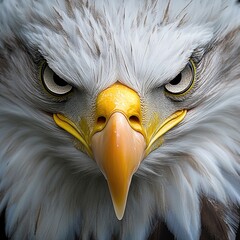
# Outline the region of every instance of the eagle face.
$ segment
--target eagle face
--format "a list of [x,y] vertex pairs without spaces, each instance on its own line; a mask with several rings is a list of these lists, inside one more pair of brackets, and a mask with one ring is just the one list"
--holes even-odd
[[[240,132],[239,128],[240,98],[239,93],[240,59],[239,6],[233,1],[157,1],[77,1],[73,0],[41,1],[28,0],[20,3],[16,0],[0,1],[0,192],[0,210],[5,211],[6,225],[6,234],[13,239],[111,239],[149,239],[157,220],[163,222],[177,239],[200,239],[205,229],[213,237],[223,237],[233,239],[236,235],[237,218],[234,209],[240,203]],[[211,229],[204,219],[204,211],[211,209],[217,217]]]

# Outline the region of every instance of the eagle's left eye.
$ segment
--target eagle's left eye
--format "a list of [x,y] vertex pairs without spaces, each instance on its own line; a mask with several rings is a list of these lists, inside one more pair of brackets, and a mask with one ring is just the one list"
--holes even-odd
[[195,70],[194,63],[191,61],[189,61],[189,62],[183,70],[172,80],[167,84],[166,83],[165,88],[166,92],[172,94],[177,95],[185,93],[191,88],[194,82],[195,74]]
[[68,93],[74,88],[66,82],[66,81],[61,78],[45,63],[46,64],[43,64],[41,71],[41,77],[43,84],[47,91],[51,93],[52,94],[60,96],[66,95]]

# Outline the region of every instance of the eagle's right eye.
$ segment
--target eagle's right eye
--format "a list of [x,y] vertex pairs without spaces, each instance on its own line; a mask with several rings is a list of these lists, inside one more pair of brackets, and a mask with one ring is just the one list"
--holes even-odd
[[72,91],[73,87],[70,85],[64,80],[57,75],[47,64],[48,63],[44,63],[41,69],[41,78],[44,86],[46,90],[52,94],[59,96],[62,96],[67,94]]

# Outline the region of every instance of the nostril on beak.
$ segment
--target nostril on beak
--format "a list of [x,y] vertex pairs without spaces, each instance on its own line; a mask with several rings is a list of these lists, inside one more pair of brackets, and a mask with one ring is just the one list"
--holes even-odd
[[133,115],[129,117],[129,122],[133,124],[140,124],[140,121],[138,117],[134,115]]
[[106,118],[103,116],[101,116],[97,118],[97,124],[102,125],[106,123]]

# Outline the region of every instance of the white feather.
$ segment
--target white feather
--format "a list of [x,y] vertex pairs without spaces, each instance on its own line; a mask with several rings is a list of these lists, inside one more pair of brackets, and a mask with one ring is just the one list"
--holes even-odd
[[[114,233],[124,240],[144,240],[149,233],[152,221],[156,214],[166,221],[168,227],[179,240],[199,239],[201,227],[200,218],[200,197],[203,195],[227,205],[232,204],[240,204],[240,132],[239,125],[240,111],[239,78],[240,74],[239,55],[240,26],[239,9],[233,1],[116,1],[62,1],[5,0],[0,2],[0,62],[7,64],[0,67],[0,192],[5,193],[0,203],[0,210],[6,208],[6,231],[14,239],[72,239],[79,235],[84,240],[88,240],[91,235],[100,240],[110,239]],[[190,109],[184,121],[165,135],[163,145],[148,156],[142,163],[132,182],[125,215],[121,222],[116,219],[105,180],[94,161],[74,147],[73,139],[54,125],[52,118],[48,113],[67,111],[74,118],[77,113],[88,114],[99,91],[118,81],[136,90],[147,108],[145,114],[146,121],[150,112],[164,110],[165,116],[179,108]],[[188,97],[178,104],[164,97],[161,86],[178,74],[196,49],[212,47],[200,63],[195,89]],[[42,91],[35,64],[30,56],[41,54],[55,72],[79,89],[73,99],[65,104],[57,102]],[[229,238],[234,236],[230,215],[226,220],[229,224]],[[234,32],[234,37],[227,42],[226,35]],[[158,86],[159,92],[151,93]],[[232,48],[223,44],[232,44]]]

